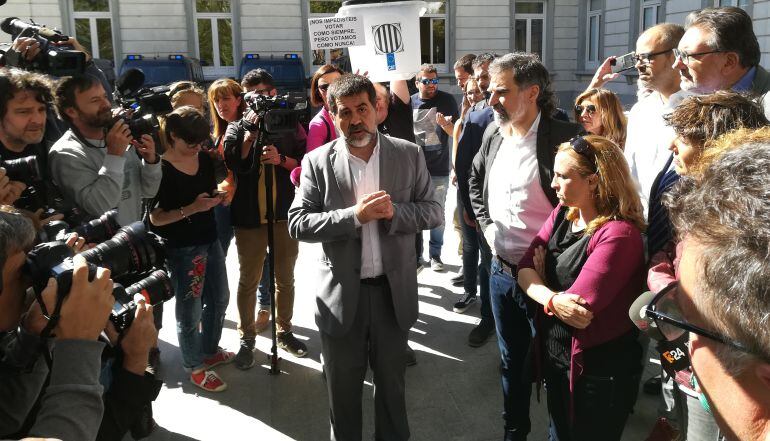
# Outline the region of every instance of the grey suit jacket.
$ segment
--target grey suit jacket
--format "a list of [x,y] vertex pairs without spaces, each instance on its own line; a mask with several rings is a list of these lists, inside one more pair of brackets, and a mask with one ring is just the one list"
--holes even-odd
[[[322,259],[317,297],[316,323],[322,331],[334,336],[344,335],[350,328],[355,318],[359,295],[362,245],[360,229],[355,226],[353,207],[356,202],[350,166],[342,149],[347,148],[343,139],[338,139],[313,151],[303,159],[300,185],[289,212],[289,234],[300,241],[322,243],[324,254]],[[440,225],[443,217],[441,206],[434,198],[434,191],[421,149],[416,144],[379,134],[380,152],[380,188],[390,195],[395,210],[391,221],[378,221],[379,227],[383,269],[390,285],[395,316],[400,327],[408,331],[418,316],[416,261],[414,238],[417,232]]]

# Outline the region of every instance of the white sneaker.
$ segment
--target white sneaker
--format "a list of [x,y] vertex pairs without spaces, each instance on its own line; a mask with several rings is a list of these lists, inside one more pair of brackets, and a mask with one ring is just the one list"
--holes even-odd
[[433,271],[438,272],[444,272],[445,270],[444,265],[440,258],[441,257],[432,257],[430,260],[430,266]]

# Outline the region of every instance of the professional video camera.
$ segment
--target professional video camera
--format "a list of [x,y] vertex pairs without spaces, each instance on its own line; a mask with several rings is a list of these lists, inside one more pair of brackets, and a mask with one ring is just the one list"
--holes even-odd
[[146,77],[141,70],[133,68],[128,70],[116,80],[114,96],[115,101],[127,111],[111,121],[109,129],[120,118],[128,125],[133,139],[138,139],[144,134],[155,134],[159,129],[159,123],[157,116],[165,115],[173,110],[168,94],[169,86],[162,86],[151,88],[142,88]]
[[23,21],[16,17],[7,17],[0,25],[1,30],[11,35],[13,40],[22,37],[34,38],[40,45],[40,53],[31,61],[25,60],[24,55],[11,49],[11,44],[0,45],[0,52],[4,52],[6,65],[37,71],[57,77],[70,76],[84,73],[86,64],[86,56],[84,52],[75,50],[71,45],[56,45],[51,43],[59,43],[68,41],[69,37],[62,34],[59,30],[47,28],[43,25]]
[[249,91],[243,98],[250,109],[256,113],[259,118],[257,125],[242,118],[241,123],[245,130],[253,132],[258,131],[260,138],[265,141],[280,139],[284,134],[296,132],[300,116],[307,110],[307,98],[302,92],[290,92],[285,95],[270,97]]

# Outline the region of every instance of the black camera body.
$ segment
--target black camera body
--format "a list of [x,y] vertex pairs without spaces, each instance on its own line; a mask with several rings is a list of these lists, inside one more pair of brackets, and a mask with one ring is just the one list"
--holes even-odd
[[11,45],[4,45],[5,56],[7,65],[37,71],[57,77],[69,76],[81,74],[85,71],[86,63],[86,54],[68,45],[55,45],[50,43],[67,41],[69,37],[56,30],[49,29],[43,25],[25,22],[16,17],[8,17],[0,25],[0,29],[11,35],[14,40],[20,37],[34,38],[40,45],[41,52],[31,61],[27,61],[20,53],[10,50]]
[[30,155],[19,159],[4,160],[0,157],[0,167],[4,168],[6,172],[6,176],[11,180],[22,182],[28,185],[43,179],[43,175],[36,155]]
[[250,109],[258,115],[259,121],[257,125],[242,118],[241,123],[245,130],[253,132],[257,131],[268,140],[276,140],[285,134],[295,132],[301,116],[307,111],[307,98],[302,92],[290,92],[285,95],[269,97],[251,92],[244,95],[244,99]]
[[148,305],[157,305],[165,302],[174,296],[174,292],[172,283],[166,272],[162,270],[155,270],[141,280],[127,287],[117,283],[114,285],[113,294],[115,301],[110,319],[118,332],[122,332],[130,326],[134,318],[137,305],[134,299],[136,294],[140,294]]
[[158,133],[160,125],[157,117],[165,115],[174,110],[167,94],[169,86],[161,86],[150,88],[142,88],[146,77],[139,69],[129,69],[117,80],[114,95],[115,100],[126,112],[114,118],[107,129],[111,128],[120,118],[128,125],[133,139],[138,139],[145,134],[153,135]]

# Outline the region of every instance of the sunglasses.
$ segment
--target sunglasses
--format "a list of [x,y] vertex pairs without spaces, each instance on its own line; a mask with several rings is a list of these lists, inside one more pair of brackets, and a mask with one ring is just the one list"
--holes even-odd
[[596,162],[595,153],[593,148],[589,142],[585,140],[582,136],[573,138],[569,141],[572,149],[577,153],[582,156],[586,157],[591,163],[596,170]]
[[586,105],[588,106],[577,105],[574,107],[575,113],[578,115],[582,115],[584,111],[584,110],[588,112],[589,115],[593,115],[597,110],[596,106],[592,104]]
[[421,79],[420,82],[424,85],[433,84],[431,85],[436,85],[439,83],[439,79],[437,78],[433,78],[435,79]]
[[646,314],[654,320],[655,325],[667,341],[674,341],[684,336],[687,332],[691,332],[700,336],[705,337],[743,352],[755,355],[764,360],[763,356],[754,352],[742,343],[731,340],[726,337],[699,327],[688,322],[684,319],[683,314],[676,301],[676,296],[679,284],[676,282],[665,288],[656,295],[646,308]]

